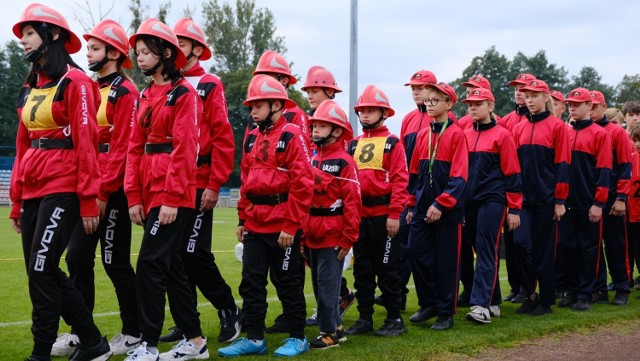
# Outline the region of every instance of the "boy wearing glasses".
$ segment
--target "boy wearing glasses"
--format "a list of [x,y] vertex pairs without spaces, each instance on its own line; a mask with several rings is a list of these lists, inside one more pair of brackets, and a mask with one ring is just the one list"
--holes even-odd
[[463,132],[447,114],[457,100],[455,90],[446,83],[428,85],[429,90],[425,101],[427,112],[435,121],[419,133],[415,150],[410,165],[408,214],[407,221],[410,225],[409,238],[409,252],[420,309],[412,317],[412,322],[423,322],[437,316],[437,321],[430,327],[435,330],[445,330],[453,327],[453,316],[456,311],[456,303],[458,283],[459,257],[464,207],[461,203],[468,174],[468,153],[466,139]]

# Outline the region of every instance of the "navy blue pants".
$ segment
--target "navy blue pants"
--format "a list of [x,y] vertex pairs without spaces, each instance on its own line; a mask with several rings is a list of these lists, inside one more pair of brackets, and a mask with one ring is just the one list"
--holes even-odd
[[401,265],[400,272],[400,283],[402,290],[405,295],[409,292],[407,285],[411,277],[411,263],[408,257],[408,248],[409,228],[409,224],[406,223],[406,217],[408,210],[406,207],[400,215],[399,224],[399,229],[398,236],[400,243],[400,261]]
[[321,332],[330,333],[334,333],[338,325],[342,325],[342,321],[339,310],[339,302],[342,274],[344,259],[340,260],[337,259],[338,251],[332,248],[309,249],[311,274],[313,287],[317,303],[317,313],[318,327]]
[[466,207],[465,212],[465,224],[463,232],[463,242],[473,243],[476,254],[476,265],[471,292],[471,305],[478,305],[487,308],[491,305],[499,305],[501,301],[499,278],[499,257],[500,237],[506,214],[506,208],[502,203],[488,202],[476,207]]
[[555,302],[555,252],[557,240],[557,223],[553,220],[554,212],[554,204],[543,206],[524,206],[520,213],[521,225],[518,229],[514,230],[514,250],[516,257],[519,276],[524,291],[528,296],[536,291],[536,280],[539,284],[539,302],[548,307],[552,306]]
[[629,259],[628,257],[630,268],[630,278],[632,278],[634,267],[635,266],[640,275],[640,222],[627,222],[627,231],[629,251]]
[[574,295],[580,300],[591,300],[597,274],[598,270],[600,243],[602,236],[602,218],[599,222],[593,223],[589,221],[588,211],[568,209],[559,224],[559,247],[563,247],[566,264],[566,272],[565,283],[570,294]]
[[[601,242],[600,256],[598,268],[598,273],[594,291],[606,291],[607,283],[607,268],[608,268],[616,291],[628,292],[630,288],[631,271],[629,261],[626,222],[625,216],[615,216],[609,214],[616,197],[611,198],[603,210],[603,242]],[[606,255],[606,268],[605,265],[605,253]]]
[[439,308],[441,316],[452,316],[456,313],[459,276],[459,267],[460,247],[462,236],[462,224],[435,223],[429,224],[422,219],[414,219],[410,223],[409,253],[412,264],[412,270],[420,307],[435,307]]
[[503,235],[505,258],[505,263],[506,265],[508,282],[512,292],[520,293],[522,289],[522,284],[520,278],[518,269],[517,264],[518,257],[514,248],[514,240],[513,231],[504,229],[503,231]]

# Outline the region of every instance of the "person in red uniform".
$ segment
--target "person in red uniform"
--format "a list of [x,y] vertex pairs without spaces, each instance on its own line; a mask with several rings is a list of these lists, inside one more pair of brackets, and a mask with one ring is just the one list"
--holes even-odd
[[465,224],[463,230],[464,243],[472,244],[477,256],[476,267],[470,296],[471,312],[467,313],[466,319],[482,323],[491,323],[491,317],[500,315],[499,305],[501,300],[498,272],[500,240],[501,230],[506,219],[508,229],[513,230],[520,226],[519,213],[522,207],[520,168],[514,141],[509,131],[498,125],[492,115],[495,99],[490,90],[483,88],[475,88],[463,102],[468,105],[469,115],[475,122],[473,127],[465,131],[469,154],[469,162],[470,166],[468,180],[465,190]]
[[611,276],[613,288],[616,292],[612,304],[620,306],[628,304],[628,295],[630,291],[630,267],[628,261],[628,254],[626,220],[626,203],[629,191],[631,168],[630,158],[632,151],[632,145],[627,134],[623,128],[609,122],[604,113],[607,108],[606,99],[600,91],[591,90],[592,106],[591,117],[595,123],[605,129],[611,138],[612,152],[612,169],[607,202],[603,210],[603,242],[606,252],[606,265],[603,251],[599,249],[598,273],[594,290],[593,301],[608,303],[607,278],[607,267]]
[[170,27],[152,17],[142,22],[136,33],[129,38],[129,43],[136,51],[138,65],[144,74],[153,78],[140,95],[137,119],[133,126],[126,166],[125,189],[129,205],[129,215],[133,222],[144,227],[144,233],[138,259],[136,286],[138,297],[139,322],[143,343],[129,354],[127,361],[157,360],[159,356],[157,346],[164,319],[165,294],[169,288],[175,296],[174,317],[177,325],[184,331],[185,339],[178,347],[180,352],[163,352],[162,359],[187,359],[208,357],[206,342],[202,335],[194,297],[186,275],[180,252],[175,252],[183,240],[188,239],[191,230],[189,221],[193,215],[196,202],[196,161],[198,142],[198,118],[202,112],[202,105],[195,90],[178,70],[186,65],[186,59],[179,47],[177,38]]
[[309,257],[313,286],[318,307],[317,318],[320,335],[309,344],[311,348],[323,349],[340,345],[342,321],[339,306],[340,292],[344,259],[358,238],[361,213],[361,197],[356,165],[354,159],[345,152],[344,142],[353,139],[353,133],[346,114],[333,100],[325,100],[316,109],[310,120],[312,124],[312,138],[317,150],[311,162],[315,173],[313,196],[309,218],[305,226],[305,245],[309,250]]
[[[200,290],[206,299],[217,309],[220,322],[219,342],[230,342],[239,336],[241,325],[241,313],[235,302],[231,289],[222,276],[211,251],[212,235],[213,209],[217,203],[221,185],[227,181],[231,173],[233,164],[234,144],[233,132],[228,119],[228,112],[224,94],[224,87],[219,77],[206,73],[200,64],[201,60],[211,59],[211,51],[208,47],[204,33],[198,25],[188,18],[182,18],[175,24],[174,29],[181,50],[187,59],[187,63],[181,70],[183,75],[196,91],[203,105],[203,112],[199,118],[199,151],[197,163],[195,212],[190,222],[190,235],[181,246],[182,257],[192,290],[193,297],[197,300],[196,286]],[[160,337],[159,342],[170,342],[183,340],[183,331],[174,325],[169,334]],[[174,315],[177,311],[172,308],[176,301],[170,289],[168,293],[169,305]]]
[[562,120],[564,120],[564,116],[566,109],[566,103],[565,105],[566,100],[565,96],[560,91],[556,90],[551,90],[550,94],[554,101],[554,104],[553,115]]
[[[466,82],[462,84],[466,89],[467,97],[474,89],[481,88],[487,89],[491,91],[491,84],[488,79],[482,76],[478,75],[474,75]],[[468,113],[458,120],[457,125],[464,131],[470,128],[474,128],[474,121]],[[496,114],[492,112],[492,116],[497,122],[501,122],[503,119]]]
[[426,102],[428,114],[435,120],[429,127],[420,131],[410,165],[409,194],[407,222],[410,223],[409,251],[419,308],[409,319],[415,323],[422,323],[437,316],[437,321],[430,327],[435,330],[445,330],[453,327],[458,293],[460,245],[462,236],[463,208],[463,197],[468,175],[468,150],[464,133],[447,114],[453,107],[457,99],[455,91],[450,85],[442,82],[433,85],[429,84]]
[[[81,292],[89,310],[93,312],[95,301],[94,269],[96,248],[99,240],[101,245],[101,259],[106,272],[114,286],[118,300],[122,322],[122,331],[111,339],[110,346],[114,354],[123,354],[140,344],[140,334],[138,326],[135,284],[135,273],[130,261],[132,228],[128,213],[128,206],[123,187],[126,157],[138,93],[134,84],[124,74],[121,68],[131,68],[132,64],[128,56],[128,38],[122,26],[112,20],[103,20],[89,32],[83,36],[87,42],[87,58],[90,70],[98,74],[97,82],[100,88],[101,100],[97,115],[99,135],[99,160],[102,177],[98,199],[101,221],[97,232],[87,235],[78,227],[69,242],[66,259],[70,277]],[[76,347],[69,347],[71,338],[77,338],[72,329],[72,334],[62,334],[53,346],[52,355],[58,356],[67,354]]]
[[612,163],[612,151],[611,138],[606,130],[594,123],[590,115],[593,100],[590,91],[584,88],[576,88],[569,92],[567,98],[571,119],[571,128],[569,134],[571,148],[570,189],[566,204],[567,210],[559,224],[560,237],[558,246],[564,248],[564,258],[558,262],[566,262],[566,282],[567,290],[559,304],[562,308],[571,306],[573,311],[586,311],[591,308],[592,294],[598,273],[603,225],[603,211],[608,200]]
[[[521,303],[525,300],[526,296],[522,287],[522,282],[519,277],[519,273],[517,269],[516,258],[514,244],[513,232],[509,230],[504,230],[505,263],[507,270],[508,280],[511,290],[509,294],[504,297],[504,301],[508,301],[514,303]],[[526,119],[529,110],[527,107],[524,93],[519,90],[530,81],[537,79],[532,74],[520,74],[508,84],[514,88],[515,110],[504,116],[498,124],[508,129],[513,133],[513,127],[517,124]]]
[[283,115],[284,109],[295,106],[295,102],[290,100],[284,87],[274,77],[258,74],[251,80],[247,92],[247,97],[243,104],[251,107],[251,114],[258,126],[249,133],[244,142],[241,169],[242,182],[238,204],[239,225],[236,232],[238,240],[244,244],[242,276],[239,292],[243,299],[244,326],[247,336],[235,340],[230,346],[218,349],[218,355],[225,357],[266,353],[267,347],[264,335],[267,306],[267,278],[269,273],[283,306],[284,320],[290,331],[289,336],[275,352],[275,356],[294,356],[308,351],[308,342],[304,334],[306,307],[301,272],[303,272],[303,256],[300,251],[300,243],[303,215],[308,214],[311,200],[308,193],[313,187],[313,172],[310,159],[307,155],[305,137],[299,127],[288,122]]
[[630,187],[628,195],[627,207],[628,211],[628,225],[627,229],[629,249],[631,254],[629,258],[630,266],[630,270],[633,271],[633,262],[635,258],[633,252],[640,250],[640,157],[638,154],[640,151],[640,123],[636,123],[627,129],[634,146],[631,158],[632,169],[630,181]]
[[81,49],[80,39],[71,31],[67,22],[60,13],[49,7],[35,3],[28,6],[12,29],[24,50],[26,60],[33,64],[18,98],[17,111],[19,121],[16,142],[16,157],[11,177],[10,197],[13,204],[9,216],[13,229],[21,235],[32,310],[32,330],[34,345],[28,361],[49,360],[61,317],[76,331],[80,342],[70,359],[75,361],[108,359],[112,353],[106,340],[97,328],[80,292],[59,266],[60,259],[75,228],[80,228],[85,234],[93,234],[98,230],[99,210],[96,202],[100,188],[100,173],[97,148],[98,138],[96,112],[100,103],[100,96],[97,85],[69,57]]
[[390,106],[387,96],[375,85],[368,85],[360,96],[354,108],[358,116],[364,133],[349,144],[348,152],[353,156],[357,164],[362,196],[362,217],[359,237],[354,247],[354,279],[359,317],[354,324],[345,331],[346,334],[359,334],[373,331],[374,294],[376,287],[380,288],[383,302],[387,312],[387,316],[382,327],[375,332],[380,336],[396,336],[408,332],[400,314],[400,304],[403,293],[400,284],[400,249],[398,236],[399,218],[407,198],[407,182],[408,178],[405,153],[399,138],[390,133],[384,122],[395,113]]
[[[523,207],[520,213],[521,226],[513,232],[515,253],[519,275],[526,297],[521,306],[516,310],[516,314],[530,314],[536,316],[541,316],[553,313],[551,308],[555,301],[555,253],[557,233],[555,228],[565,212],[564,204],[569,191],[569,166],[571,159],[567,127],[560,119],[550,114],[554,106],[547,83],[540,80],[533,80],[519,89],[525,96],[528,112],[525,120],[518,123],[513,127],[513,133],[517,148],[523,186]],[[536,283],[539,283],[540,295],[536,293]]]

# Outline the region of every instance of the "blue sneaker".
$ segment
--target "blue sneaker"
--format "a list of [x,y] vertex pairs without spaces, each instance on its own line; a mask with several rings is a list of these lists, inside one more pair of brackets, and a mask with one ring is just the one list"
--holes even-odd
[[243,337],[237,339],[232,342],[229,346],[218,349],[218,355],[224,357],[233,357],[245,355],[258,355],[265,354],[267,350],[266,341],[263,339],[261,344],[257,345],[249,339]]
[[303,340],[295,338],[287,338],[283,340],[282,344],[274,353],[275,356],[287,356],[289,357],[298,355],[309,351],[309,344],[305,336]]

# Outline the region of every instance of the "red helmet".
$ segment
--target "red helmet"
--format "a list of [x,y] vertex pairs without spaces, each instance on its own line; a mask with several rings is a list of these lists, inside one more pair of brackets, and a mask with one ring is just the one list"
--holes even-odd
[[291,73],[291,71],[286,59],[276,52],[271,50],[269,50],[264,52],[260,58],[256,68],[253,72],[254,75],[262,73],[276,73],[286,75],[289,79],[289,84],[291,85],[295,84],[297,80]]
[[129,38],[129,43],[133,49],[135,49],[138,35],[150,35],[159,38],[168,42],[175,48],[176,54],[175,64],[177,68],[183,68],[186,64],[186,58],[179,47],[177,37],[169,26],[154,18],[148,18],[141,23],[136,33]]
[[341,136],[342,140],[349,140],[353,139],[353,131],[346,114],[342,108],[334,100],[324,100],[318,107],[314,113],[309,119],[311,121],[318,120],[327,122],[341,127],[345,130]]
[[126,57],[122,65],[125,68],[132,68],[132,63],[128,55],[129,48],[127,35],[123,27],[118,23],[112,20],[106,19],[97,24],[91,31],[83,35],[83,38],[88,41],[90,37],[92,37],[104,42],[118,50]]
[[373,85],[368,85],[358,99],[356,106],[353,108],[357,111],[360,111],[364,107],[378,107],[387,109],[388,113],[387,117],[391,117],[396,113],[391,107],[386,94]]
[[204,33],[200,27],[194,22],[190,19],[185,17],[178,20],[174,27],[174,31],[177,37],[182,37],[190,39],[195,41],[199,43],[203,48],[203,52],[199,60],[206,60],[211,59],[212,53],[207,44],[206,38]]
[[24,10],[18,23],[13,26],[12,30],[15,36],[22,39],[22,28],[26,22],[42,22],[54,25],[66,30],[69,34],[69,38],[65,44],[65,47],[69,54],[73,54],[79,51],[82,47],[80,39],[71,30],[65,18],[57,11],[45,5],[35,3],[31,4]]
[[338,86],[334,77],[332,73],[325,68],[321,66],[312,66],[309,70],[303,86],[300,90],[304,91],[308,88],[315,87],[319,87],[333,89],[337,93],[342,91]]
[[285,101],[284,108],[292,108],[298,105],[295,102],[289,99],[286,90],[282,84],[274,78],[265,74],[258,74],[253,77],[248,87],[246,100],[242,103],[248,107],[252,101],[261,100],[272,100],[276,99]]

